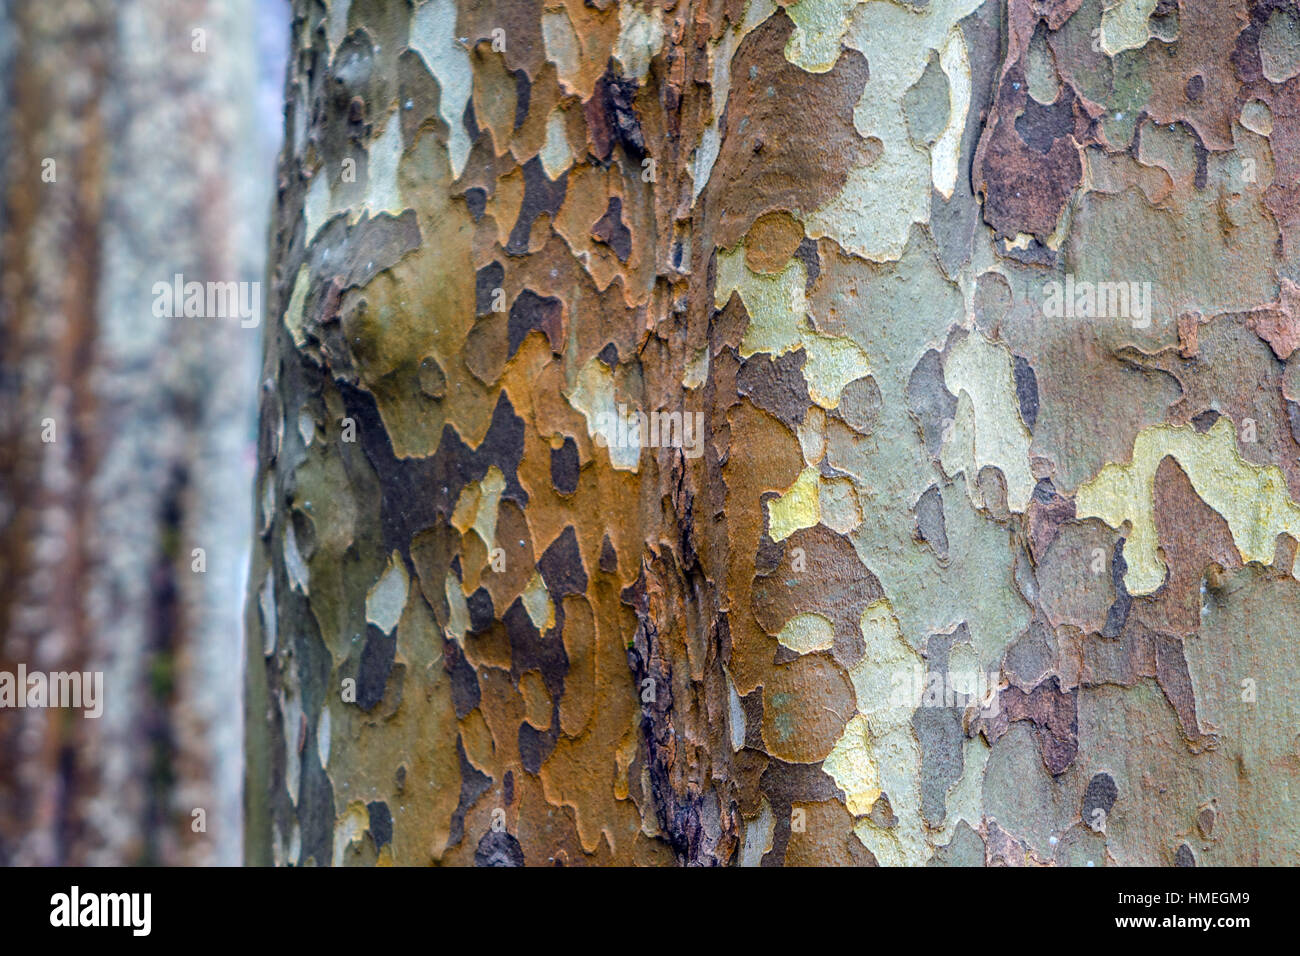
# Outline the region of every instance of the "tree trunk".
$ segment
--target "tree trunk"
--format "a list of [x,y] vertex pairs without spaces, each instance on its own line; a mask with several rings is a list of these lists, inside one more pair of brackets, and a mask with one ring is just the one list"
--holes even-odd
[[248,536],[245,486],[251,478],[252,403],[259,334],[227,319],[162,318],[152,309],[155,281],[256,279],[269,195],[256,168],[274,159],[257,127],[252,7],[244,0],[163,4],[141,0],[16,0],[0,3],[0,151],[4,172],[0,214],[0,682],[24,672],[103,674],[98,717],[77,709],[20,708],[0,697],[0,863],[14,865],[235,864],[240,860],[240,610]]
[[1300,767],[1290,632],[1298,601],[1300,379],[1286,362],[1296,344],[1300,68],[1294,7],[1275,2],[1050,0],[890,2],[425,3],[297,3],[274,237],[249,626],[247,856],[253,863],[1227,864],[1283,862],[1300,850],[1300,821],[1287,809]]

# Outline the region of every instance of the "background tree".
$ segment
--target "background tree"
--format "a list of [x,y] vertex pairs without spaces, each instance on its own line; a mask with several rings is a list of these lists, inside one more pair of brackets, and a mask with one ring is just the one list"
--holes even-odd
[[[12,865],[239,863],[241,825],[240,616],[249,529],[245,489],[252,473],[253,402],[259,333],[232,320],[160,317],[153,311],[154,284],[180,273],[192,281],[255,281],[260,267],[276,135],[258,124],[257,18],[251,1],[160,3],[145,0],[0,1],[0,171],[0,672],[103,671],[102,717],[55,709],[0,709],[0,863]],[[262,25],[270,39],[285,35],[272,4]]]
[[[1300,46],[1294,5],[1268,0],[839,2],[296,2],[267,332],[249,646],[247,856],[255,863],[601,863],[1162,864],[1283,862],[1300,848],[1290,789],[1297,783],[1295,543],[1300,531],[1295,305]],[[663,414],[701,426],[702,442],[660,429]]]

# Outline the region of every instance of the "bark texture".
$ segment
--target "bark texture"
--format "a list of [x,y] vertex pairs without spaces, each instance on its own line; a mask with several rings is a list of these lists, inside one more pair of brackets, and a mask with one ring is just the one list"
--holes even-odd
[[[256,551],[250,597],[248,856],[252,862],[430,864],[1237,864],[1293,861],[1300,844],[1291,791],[1300,781],[1294,644],[1300,504],[1297,249],[1300,232],[1300,36],[1295,5],[1274,0],[1034,0],[614,2],[303,2],[296,2],[262,403]],[[701,429],[663,437],[664,414]]]
[[[103,715],[93,720],[77,709],[0,709],[0,863],[26,865],[237,863],[240,858],[240,603],[246,571],[246,483],[251,479],[252,402],[259,333],[228,320],[158,318],[153,310],[154,282],[257,279],[268,191],[256,186],[273,160],[255,126],[256,74],[250,3],[13,0],[0,4],[0,161],[3,165],[0,242],[0,670],[103,672]],[[205,51],[194,50],[193,29],[205,31]],[[195,832],[194,809],[203,809],[205,831]],[[203,548],[203,571],[195,571],[194,548]]]

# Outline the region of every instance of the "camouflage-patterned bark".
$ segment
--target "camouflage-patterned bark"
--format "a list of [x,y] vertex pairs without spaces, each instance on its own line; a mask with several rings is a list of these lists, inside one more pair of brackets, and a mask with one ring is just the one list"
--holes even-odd
[[251,401],[259,334],[228,319],[162,318],[153,311],[154,283],[181,274],[212,281],[255,280],[269,196],[256,167],[271,160],[253,126],[256,78],[250,2],[242,0],[177,4],[145,0],[0,0],[0,368],[0,672],[11,679],[18,671],[102,673],[101,715],[66,709],[20,709],[0,698],[0,865],[236,864],[240,857],[240,730],[238,726],[240,615],[249,521],[241,508],[251,474]]
[[262,416],[259,526],[250,611],[248,853],[255,863],[1274,863],[1296,858],[1300,827],[1290,802],[1300,763],[1294,683],[1300,500],[1297,245],[1300,240],[1300,48],[1294,4],[1232,0],[980,0],[490,3],[297,3]]

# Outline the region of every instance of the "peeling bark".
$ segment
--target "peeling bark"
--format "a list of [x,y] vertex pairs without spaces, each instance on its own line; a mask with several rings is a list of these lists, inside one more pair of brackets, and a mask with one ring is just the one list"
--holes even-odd
[[296,3],[269,308],[258,486],[260,539],[251,580],[249,680],[248,858],[261,863],[1090,865],[1283,862],[1300,850],[1300,830],[1286,810],[1299,768],[1289,629],[1296,607],[1300,460],[1293,328],[1300,51],[1293,6],[1276,2],[840,2],[368,4]]

